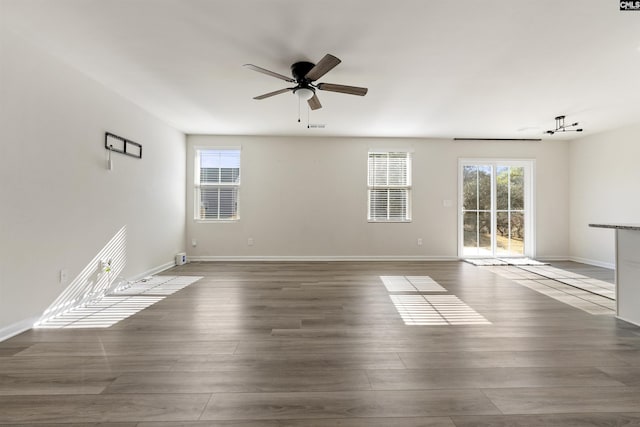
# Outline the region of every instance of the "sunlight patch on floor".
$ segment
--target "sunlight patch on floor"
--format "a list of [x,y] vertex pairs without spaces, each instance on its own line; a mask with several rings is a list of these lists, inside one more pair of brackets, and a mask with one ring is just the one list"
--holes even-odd
[[464,261],[471,264],[478,266],[496,266],[501,265],[505,266],[509,265],[522,266],[544,266],[549,264],[545,263],[526,257],[521,258],[465,258]]
[[406,325],[491,325],[489,321],[453,294],[441,294],[448,291],[429,276],[380,276],[381,280],[389,293],[389,297]]
[[519,284],[564,303],[594,315],[613,315],[615,311],[615,302],[593,294],[550,280],[515,280]]
[[454,295],[390,295],[391,299],[406,325],[488,325],[492,323],[474,310]]
[[520,267],[523,269],[530,272],[586,291],[615,301],[615,284],[585,276],[580,274],[549,266],[543,266],[541,267]]
[[202,278],[198,276],[153,276],[148,279],[143,279],[133,283],[129,287],[119,290],[96,301],[91,302],[45,321],[34,328],[107,328],[145,309]]
[[590,278],[571,272],[548,266],[540,267],[510,267],[499,266],[495,267],[483,267],[503,277],[510,279],[523,286],[594,315],[613,315],[615,311],[615,285],[599,280]]
[[448,325],[448,322],[437,312],[433,306],[426,301],[422,295],[390,295],[391,300],[406,325]]
[[446,289],[444,288],[428,276],[380,276],[380,277],[388,292],[446,292]]

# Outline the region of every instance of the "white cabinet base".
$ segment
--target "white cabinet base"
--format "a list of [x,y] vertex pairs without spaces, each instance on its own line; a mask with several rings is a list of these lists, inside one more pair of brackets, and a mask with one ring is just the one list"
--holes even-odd
[[623,229],[616,229],[616,287],[617,317],[625,321],[640,326],[640,231]]

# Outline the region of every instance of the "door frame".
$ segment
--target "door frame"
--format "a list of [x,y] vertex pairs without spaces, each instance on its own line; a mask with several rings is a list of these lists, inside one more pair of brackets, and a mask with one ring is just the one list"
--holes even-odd
[[475,158],[459,158],[457,175],[458,177],[458,193],[457,216],[458,216],[457,237],[458,259],[471,258],[486,258],[486,256],[480,255],[464,255],[463,250],[464,246],[463,217],[463,167],[471,165],[489,165],[492,167],[491,186],[491,201],[492,223],[491,227],[492,239],[492,251],[495,257],[496,241],[495,237],[496,233],[496,174],[497,166],[517,166],[525,168],[524,196],[525,210],[525,236],[524,257],[535,258],[536,252],[535,231],[535,214],[536,210],[535,189],[535,174],[536,164],[535,159],[509,158],[487,158],[477,157]]

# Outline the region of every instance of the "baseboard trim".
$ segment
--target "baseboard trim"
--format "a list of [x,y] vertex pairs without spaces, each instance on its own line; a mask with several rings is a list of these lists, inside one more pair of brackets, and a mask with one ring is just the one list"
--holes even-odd
[[12,324],[0,329],[0,342],[4,341],[8,339],[32,328],[34,324],[38,321],[39,317],[32,317]]
[[615,270],[615,263],[609,263],[578,257],[569,257],[569,260],[576,262],[595,266],[609,269],[614,270]]
[[535,260],[548,262],[557,261],[566,261],[570,260],[570,257],[566,256],[543,256],[539,257],[534,257]]
[[615,317],[618,319],[633,325],[636,326],[640,327],[640,323],[635,322],[624,318],[617,315]]
[[146,271],[138,274],[126,280],[133,282],[141,279],[145,277],[155,275],[173,267],[176,266],[175,261],[171,261],[161,265],[157,266]]
[[238,261],[261,262],[316,262],[339,261],[433,261],[458,261],[458,257],[436,256],[438,257],[424,256],[187,256],[188,262],[231,262]]

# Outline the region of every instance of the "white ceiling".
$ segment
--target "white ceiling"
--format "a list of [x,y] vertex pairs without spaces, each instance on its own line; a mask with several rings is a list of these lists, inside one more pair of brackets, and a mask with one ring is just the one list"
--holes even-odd
[[[587,135],[640,121],[640,12],[621,12],[617,0],[242,0],[0,0],[5,26],[186,133],[339,136],[541,138],[544,130],[555,127],[554,116],[566,113],[568,122],[579,121]],[[258,101],[251,97],[291,85],[285,82],[241,67],[248,62],[288,76],[291,63],[302,60],[316,62],[328,52],[340,58],[343,62],[318,81],[368,87],[370,92],[364,97],[319,91],[323,109],[311,112],[310,122],[327,124],[325,129],[306,129],[306,106],[302,124],[298,123],[298,99],[289,93]],[[569,133],[550,137],[560,139],[578,135]]]

